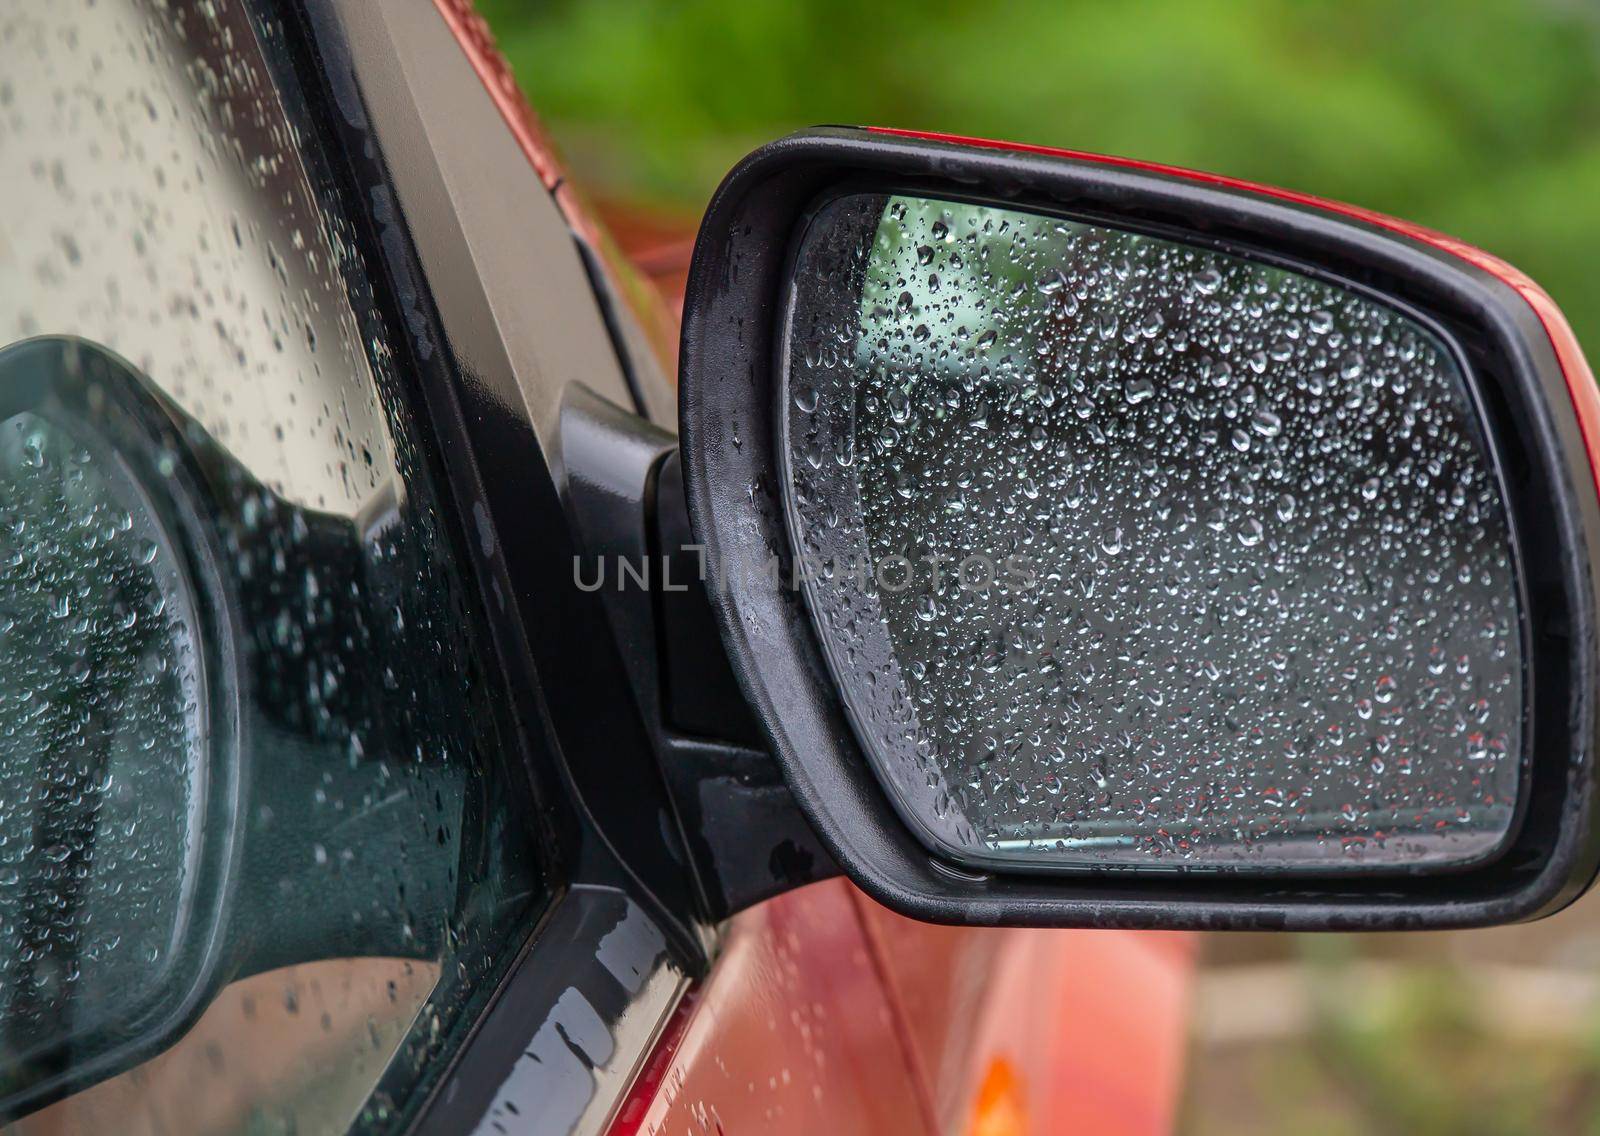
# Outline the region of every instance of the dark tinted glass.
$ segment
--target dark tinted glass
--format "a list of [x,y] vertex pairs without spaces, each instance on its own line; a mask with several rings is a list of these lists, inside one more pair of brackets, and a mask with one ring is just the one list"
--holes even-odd
[[23,1131],[318,1132],[395,1128],[449,1053],[546,902],[524,772],[504,730],[476,592],[455,553],[452,523],[407,399],[360,251],[283,60],[282,28],[244,0],[111,0],[67,5],[0,3],[0,464],[0,1094],[12,1100],[70,1085],[71,1096],[21,1121]]

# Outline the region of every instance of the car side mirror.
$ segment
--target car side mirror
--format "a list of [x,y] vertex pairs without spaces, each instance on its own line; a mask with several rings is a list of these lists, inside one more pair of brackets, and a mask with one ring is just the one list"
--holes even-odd
[[1282,191],[1128,161],[879,130],[818,129],[753,153],[722,184],[703,222],[686,296],[681,357],[682,454],[689,510],[726,651],[796,798],[841,868],[878,900],[909,915],[943,922],[1091,926],[1321,929],[1467,926],[1554,912],[1588,887],[1598,864],[1594,828],[1600,395],[1564,318],[1532,281],[1484,253],[1399,221]]

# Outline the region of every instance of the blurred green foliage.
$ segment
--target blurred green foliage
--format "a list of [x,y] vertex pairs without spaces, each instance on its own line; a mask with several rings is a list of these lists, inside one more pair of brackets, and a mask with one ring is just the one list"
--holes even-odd
[[[1186,1136],[1472,1136],[1596,1136],[1600,1131],[1600,1030],[1575,1035],[1554,1027],[1542,1036],[1510,1035],[1485,1002],[1484,985],[1489,972],[1443,958],[1390,959],[1373,967],[1373,940],[1324,934],[1298,937],[1300,977],[1313,1011],[1304,1031],[1238,1043],[1193,1056],[1180,1130]],[[1511,973],[1527,976],[1535,970],[1512,968]]]
[[1449,231],[1504,256],[1540,280],[1564,307],[1592,352],[1600,349],[1600,291],[1590,281],[1600,257],[1600,5],[1591,0],[1134,0],[1124,2],[919,0],[566,0],[479,0],[524,87],[581,177],[608,194],[687,209],[699,208],[724,171],[747,149],[792,129],[819,123],[874,123],[1007,138],[1132,156],[1227,173],[1355,202]]

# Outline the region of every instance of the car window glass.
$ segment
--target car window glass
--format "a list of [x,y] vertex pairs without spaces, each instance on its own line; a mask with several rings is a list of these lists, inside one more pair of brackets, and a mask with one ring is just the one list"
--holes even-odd
[[282,31],[242,0],[107,0],[72,6],[0,0],[0,294],[0,986],[0,1091],[19,1132],[328,1132],[387,1129],[401,1122],[530,928],[546,896],[517,762],[498,723],[474,591],[461,575],[422,433],[399,396],[391,342],[375,311],[354,228],[335,202],[305,124],[287,114],[264,50]]

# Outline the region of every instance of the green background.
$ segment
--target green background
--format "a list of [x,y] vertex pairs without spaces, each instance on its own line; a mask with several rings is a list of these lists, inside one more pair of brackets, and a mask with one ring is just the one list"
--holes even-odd
[[1590,279],[1600,252],[1600,5],[1590,0],[1315,0],[1274,4],[1236,0],[1136,0],[1124,3],[915,3],[908,0],[817,0],[813,3],[609,0],[549,4],[479,0],[518,76],[576,170],[590,188],[614,197],[695,211],[739,155],[788,130],[821,123],[884,124],[1043,143],[1191,166],[1321,194],[1402,216],[1465,238],[1520,265],[1550,290],[1587,343],[1600,342],[1600,293]]

